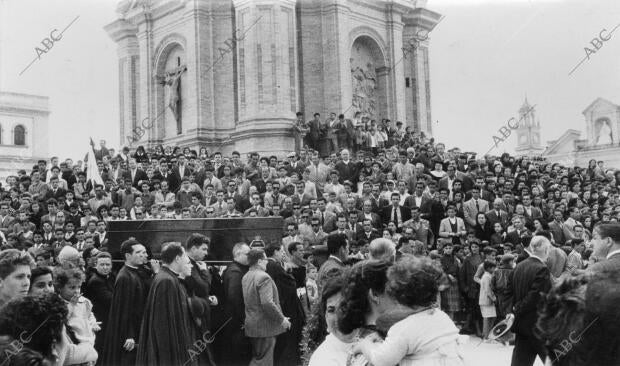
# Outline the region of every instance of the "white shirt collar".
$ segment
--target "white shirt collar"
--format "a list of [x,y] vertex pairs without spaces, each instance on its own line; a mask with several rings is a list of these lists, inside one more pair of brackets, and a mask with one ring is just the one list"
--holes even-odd
[[614,255],[618,254],[620,253],[620,249],[618,249],[613,251],[612,251],[607,254],[606,259],[608,259]]

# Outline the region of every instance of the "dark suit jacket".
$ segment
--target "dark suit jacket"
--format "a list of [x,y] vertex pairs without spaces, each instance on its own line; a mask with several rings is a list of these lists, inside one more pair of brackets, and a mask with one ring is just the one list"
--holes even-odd
[[508,225],[508,215],[506,211],[502,210],[501,209],[499,215],[497,214],[495,210],[491,210],[486,213],[487,220],[491,223],[491,228],[496,223],[501,223],[503,228],[505,229]]
[[191,171],[188,165],[186,163],[183,176],[180,175],[180,170],[178,167],[174,167],[172,170],[172,171],[175,175],[181,179],[184,177],[189,177],[191,172]]
[[341,161],[335,165],[335,169],[339,174],[339,178],[340,184],[347,180],[351,181],[353,184],[357,184],[358,172],[358,164],[351,161],[347,164]]
[[297,336],[296,333],[301,334],[301,329],[305,321],[305,315],[303,307],[299,298],[297,295],[297,284],[295,278],[292,274],[285,271],[281,264],[270,258],[266,268],[266,271],[273,280],[277,288],[280,301],[280,305],[284,316],[289,317],[292,325],[291,329],[293,334],[289,334],[292,336]]
[[550,272],[546,264],[534,257],[529,257],[518,264],[510,275],[508,287],[511,293],[515,321],[512,329],[516,333],[526,336],[533,336],[533,332],[537,319],[537,308],[544,294],[548,293],[552,286]]
[[432,202],[431,198],[425,195],[422,196],[421,204],[419,207],[416,204],[415,195],[411,195],[405,199],[405,201],[404,206],[408,208],[409,210],[414,207],[417,207],[419,208],[420,212],[427,213],[430,211],[430,206]]
[[153,178],[159,180],[160,182],[167,181],[169,186],[169,191],[175,193],[178,189],[180,185],[180,179],[177,174],[174,173],[169,171],[166,178],[165,179],[161,173],[161,172],[158,171],[154,173]]
[[522,237],[525,236],[531,236],[531,232],[528,231],[530,230],[522,229],[521,228],[521,232],[519,235],[516,230],[507,233],[506,236],[505,241],[510,243],[516,246],[517,244],[521,244]]
[[[386,207],[381,210],[381,214],[382,222],[385,226],[386,225],[390,222],[394,208],[390,205],[390,206]],[[399,215],[403,223],[411,218],[411,211],[403,206],[399,206]]]
[[373,240],[381,237],[377,230],[373,229],[369,235],[368,235],[363,231],[357,234],[356,237],[356,241],[359,242],[363,240],[367,241],[369,243]]
[[[141,180],[148,180],[147,174],[142,170],[141,169],[137,169],[133,180],[132,181],[132,186],[139,189],[138,184]],[[131,171],[129,170],[125,172],[124,177],[126,179],[131,179]]]
[[203,319],[207,323],[203,325],[208,329],[211,323],[210,310],[210,306],[208,298],[210,294],[211,280],[211,276],[208,268],[204,270],[200,270],[196,262],[190,258],[190,260],[192,267],[191,276],[185,278],[184,282],[188,290],[189,294],[200,298],[205,310],[203,314]]
[[59,187],[55,193],[51,187],[50,187],[43,198],[44,203],[46,200],[53,198],[57,200],[61,197],[65,196],[66,192],[64,189]]
[[272,278],[266,272],[256,269],[250,269],[243,277],[242,281],[243,297],[245,305],[245,320],[244,324],[246,336],[256,338],[263,338],[276,336],[286,331],[282,324],[285,318],[280,305],[278,290]]

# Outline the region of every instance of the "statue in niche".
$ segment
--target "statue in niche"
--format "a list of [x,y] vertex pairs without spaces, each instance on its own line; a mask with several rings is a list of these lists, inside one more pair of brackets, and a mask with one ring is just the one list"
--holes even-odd
[[177,134],[182,133],[181,122],[181,82],[181,77],[183,72],[187,71],[187,67],[183,65],[178,67],[171,71],[165,72],[164,75],[157,75],[156,77],[160,84],[169,87],[169,93],[168,106],[171,110],[177,124]]
[[[353,109],[369,116],[374,116],[376,109],[375,90],[376,92],[376,73],[373,65],[370,62],[366,64],[366,69],[359,66],[351,67],[353,89],[352,104]],[[351,63],[353,64],[353,59],[351,59]]]
[[600,125],[598,134],[596,140],[596,145],[603,145],[612,144],[613,142],[612,130],[611,129],[608,121],[604,121],[599,124]]

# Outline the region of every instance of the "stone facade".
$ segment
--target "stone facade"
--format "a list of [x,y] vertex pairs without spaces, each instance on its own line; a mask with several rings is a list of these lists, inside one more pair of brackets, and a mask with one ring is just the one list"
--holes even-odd
[[104,28],[118,45],[119,68],[120,144],[143,145],[172,144],[191,147],[206,146],[209,150],[280,153],[294,149],[292,129],[295,112],[303,111],[308,121],[316,111],[324,117],[330,112],[343,113],[350,119],[358,110],[372,117],[403,121],[407,125],[432,135],[430,99],[429,32],[440,22],[440,15],[425,8],[425,0],[122,0],[117,7],[118,19]]
[[48,147],[48,132],[49,104],[47,97],[16,93],[0,92],[0,179],[4,181],[8,175],[16,175],[17,171],[23,169],[29,172],[39,159],[49,160]]
[[581,131],[568,130],[558,139],[550,142],[543,155],[547,160],[553,162],[568,163],[572,162],[576,165],[587,167],[590,160],[604,161],[607,168],[620,168],[620,105],[615,104],[603,98],[598,98],[582,112],[585,118],[586,130],[585,140],[581,138]]

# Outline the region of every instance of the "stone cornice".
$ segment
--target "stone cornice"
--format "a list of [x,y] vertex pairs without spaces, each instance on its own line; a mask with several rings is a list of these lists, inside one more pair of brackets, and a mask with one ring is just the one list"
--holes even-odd
[[417,8],[410,12],[403,15],[403,20],[407,26],[419,27],[430,31],[438,24],[441,19],[441,14],[432,11],[424,8]]

